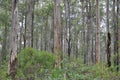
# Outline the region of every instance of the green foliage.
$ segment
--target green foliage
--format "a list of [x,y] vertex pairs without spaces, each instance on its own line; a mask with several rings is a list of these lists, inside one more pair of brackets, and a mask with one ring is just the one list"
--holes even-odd
[[53,69],[51,72],[51,73],[46,74],[49,76],[44,77],[43,80],[118,80],[120,79],[119,75],[120,77],[120,72],[117,73],[113,71],[111,71],[111,69],[106,66],[104,65],[106,64],[101,64],[101,63],[94,65],[87,65],[83,64],[81,60],[79,59],[75,60],[70,60],[69,62],[65,60],[64,60],[65,62],[63,63],[65,63],[63,68],[61,69],[62,68]]
[[51,53],[43,51],[38,51],[32,48],[26,48],[22,50],[18,55],[18,60],[19,64],[18,62],[19,66],[18,71],[18,76],[27,77],[33,76],[33,78],[36,72],[38,74],[44,72],[45,69],[52,69],[55,61],[55,56]]
[[[94,65],[96,64],[87,65],[83,64],[83,62],[80,58],[76,59],[72,58],[68,59],[65,55],[62,62],[63,66],[62,68],[55,68],[53,67],[56,57],[51,53],[43,51],[39,51],[35,49],[31,48],[24,48],[18,55],[18,65],[17,80],[28,80],[32,79],[37,80],[119,80],[120,78],[120,71],[118,72],[114,71],[114,65],[112,65],[109,69],[106,65],[106,64],[101,63]],[[7,71],[7,61],[3,62],[6,64],[1,65],[0,68],[0,80],[12,80],[6,75]]]

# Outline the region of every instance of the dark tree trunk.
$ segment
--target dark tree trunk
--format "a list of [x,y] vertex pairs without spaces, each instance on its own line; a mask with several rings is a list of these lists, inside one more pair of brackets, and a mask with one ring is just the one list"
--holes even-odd
[[118,18],[117,14],[119,8],[117,6],[117,13],[116,10],[115,11],[116,4],[116,0],[113,0],[113,17],[114,31],[114,53],[115,57],[114,60],[114,64],[116,67],[117,72],[119,69],[118,64],[119,66],[119,56],[118,51],[119,53],[118,48],[118,21],[117,16]]
[[107,23],[107,51],[106,49],[107,53],[107,64],[109,68],[111,65],[111,59],[110,61],[111,53],[110,49],[111,51],[111,45],[110,47],[111,43],[111,37],[109,29],[109,0],[107,0],[107,5],[106,3],[107,8],[106,13],[107,21],[106,25]]

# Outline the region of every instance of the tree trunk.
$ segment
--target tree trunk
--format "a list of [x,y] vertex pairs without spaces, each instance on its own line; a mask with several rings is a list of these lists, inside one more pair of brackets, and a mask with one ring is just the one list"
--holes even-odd
[[[8,33],[8,27],[5,22],[4,26],[3,37],[2,44],[1,57],[1,64],[6,58],[6,54],[8,53],[7,49],[8,51],[7,47],[8,49],[7,45],[7,41]],[[5,13],[7,16],[7,8],[6,10],[7,6],[6,5],[5,10],[6,8]]]
[[100,13],[99,4],[99,0],[96,0],[96,51],[95,49],[96,53],[96,62],[97,64],[100,60]]
[[54,13],[54,52],[57,56],[58,57],[55,64],[55,67],[57,67],[61,65],[62,55],[62,33],[61,35],[62,29],[61,22],[60,9],[60,0],[55,0],[55,4]]
[[23,33],[22,33],[24,25],[24,21],[23,23],[24,19],[24,18],[23,15],[24,16],[22,12],[22,19],[21,22],[22,20],[22,25],[20,27],[20,34],[19,47],[19,53],[21,51],[22,47],[22,37]]
[[107,51],[106,49],[107,53],[107,64],[109,68],[111,65],[110,56],[111,58],[111,50],[110,52],[111,48],[111,45],[110,47],[111,43],[111,37],[109,29],[109,0],[107,0],[107,5],[106,3],[107,8],[106,13],[107,21],[106,25],[107,23],[106,27],[107,25]]
[[6,59],[7,47],[7,41],[8,29],[5,23],[4,34],[4,36],[2,44],[1,59],[1,63],[2,62]]
[[36,1],[32,0],[27,0],[27,11],[26,24],[26,46],[29,47],[33,47],[33,34],[34,28],[33,27],[34,13],[34,2]]
[[12,78],[12,80],[15,80],[15,76],[17,72],[17,51],[18,37],[18,0],[12,0],[12,26],[11,30],[12,28],[11,33],[11,41],[10,39],[11,43],[10,49],[11,47],[10,52],[10,57],[8,65],[8,76],[9,74]]
[[27,29],[26,23],[27,19],[27,15],[25,13],[25,27],[23,36],[24,44],[24,49],[26,46],[26,27]]
[[65,0],[64,2],[65,6],[65,17],[66,23],[65,27],[66,27],[65,31],[65,35],[66,41],[65,41],[67,44],[67,50],[68,56],[70,59],[71,49],[71,33],[70,28],[71,30],[70,21],[70,1],[69,0]]
[[[114,54],[115,56],[114,63],[116,67],[117,72],[119,69],[118,65],[119,67],[119,40],[118,39],[119,37],[118,28],[119,30],[118,25],[119,18],[117,17],[119,17],[118,12],[119,14],[119,0],[113,0],[113,17],[114,31]],[[115,9],[117,6],[117,10]]]

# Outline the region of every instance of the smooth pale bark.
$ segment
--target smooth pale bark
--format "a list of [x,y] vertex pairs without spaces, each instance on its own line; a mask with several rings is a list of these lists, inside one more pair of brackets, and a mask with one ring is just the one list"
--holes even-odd
[[11,38],[10,42],[11,40],[10,53],[10,57],[8,65],[8,76],[9,74],[12,78],[12,80],[16,79],[15,78],[15,76],[17,72],[17,53],[18,39],[18,0],[12,0],[12,26],[11,30],[12,28],[11,33]]
[[62,30],[61,21],[60,8],[60,0],[55,0],[54,14],[54,52],[57,56],[57,61],[56,59],[55,67],[59,67],[61,65],[62,55],[62,32],[61,34]]
[[96,0],[96,48],[95,53],[96,51],[96,57],[95,55],[96,59],[96,63],[98,63],[100,60],[100,13],[99,4],[99,0]]

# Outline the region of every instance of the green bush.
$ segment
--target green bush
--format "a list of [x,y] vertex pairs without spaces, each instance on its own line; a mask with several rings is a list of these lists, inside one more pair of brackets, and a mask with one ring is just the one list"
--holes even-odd
[[41,74],[41,70],[50,69],[52,69],[54,67],[55,57],[52,53],[43,51],[39,51],[35,49],[31,48],[26,48],[22,50],[18,55],[18,76],[21,77],[32,77],[33,76],[34,77],[37,73],[38,75]]

